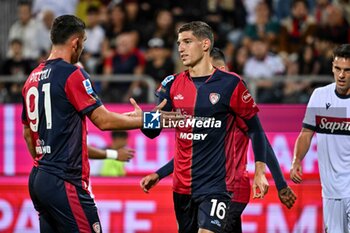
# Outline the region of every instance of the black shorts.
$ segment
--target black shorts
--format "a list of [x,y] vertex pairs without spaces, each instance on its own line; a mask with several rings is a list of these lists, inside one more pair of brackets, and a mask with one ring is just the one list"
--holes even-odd
[[209,230],[218,233],[222,232],[223,223],[230,201],[230,196],[228,193],[224,193],[205,195],[194,198],[192,195],[180,194],[174,192],[173,197],[175,212],[178,225],[178,233],[197,233],[199,228]]
[[241,216],[243,212],[247,205],[246,203],[235,202],[231,202],[230,205],[229,209],[226,215],[225,221],[224,222],[223,233],[242,233],[242,227]]
[[31,172],[29,179],[29,192],[35,208],[39,212],[40,232],[45,233],[54,233],[58,232],[62,233],[89,232],[102,232],[101,226],[97,211],[96,205],[90,195],[87,191],[59,178],[56,176],[34,167]]

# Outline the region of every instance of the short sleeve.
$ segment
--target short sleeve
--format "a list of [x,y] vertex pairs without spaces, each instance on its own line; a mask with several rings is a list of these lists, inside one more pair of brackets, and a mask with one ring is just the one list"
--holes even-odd
[[162,102],[165,99],[167,99],[167,103],[165,107],[161,110],[170,111],[172,110],[172,101],[170,95],[170,90],[175,77],[174,75],[169,75],[171,76],[167,76],[161,83],[159,87],[156,91],[155,94],[158,98],[158,103]]
[[102,103],[98,97],[92,85],[88,75],[85,71],[81,69],[77,69],[77,70],[73,72],[67,80],[65,86],[65,91],[68,99],[78,112],[85,114],[89,112],[102,105]]
[[256,104],[249,91],[243,83],[244,82],[240,80],[234,90],[231,96],[230,103],[230,109],[236,114],[243,119],[247,120],[252,118],[259,110]]
[[317,93],[317,88],[312,94],[309,100],[306,110],[303,122],[303,128],[306,128],[315,131],[316,129],[316,113],[317,105],[316,107]]

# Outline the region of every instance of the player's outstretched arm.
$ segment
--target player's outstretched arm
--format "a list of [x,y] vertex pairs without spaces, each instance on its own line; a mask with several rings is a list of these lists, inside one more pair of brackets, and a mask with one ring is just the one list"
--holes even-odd
[[290,171],[290,177],[294,183],[300,183],[302,180],[302,167],[301,162],[309,149],[314,132],[314,131],[303,127],[296,141],[294,149],[294,154],[292,164]]
[[141,187],[145,193],[149,193],[149,190],[156,185],[159,181],[165,177],[171,175],[169,174],[173,173],[174,165],[174,159],[172,159],[165,165],[159,169],[154,173],[150,174],[145,177],[141,179],[140,184]]
[[[93,123],[101,130],[124,130],[141,128],[143,124],[142,119],[142,110],[132,98],[130,101],[134,107],[134,111],[126,114],[121,114],[109,111],[102,105],[89,113],[88,116]],[[163,113],[162,117],[168,119],[172,119],[176,117],[175,113]],[[166,104],[166,100],[157,105],[155,109],[158,110],[162,109]]]
[[89,146],[88,147],[88,157],[91,159],[111,159],[121,161],[129,161],[134,157],[135,151],[135,150],[125,147],[120,148],[117,150],[109,149],[103,150],[95,147]]

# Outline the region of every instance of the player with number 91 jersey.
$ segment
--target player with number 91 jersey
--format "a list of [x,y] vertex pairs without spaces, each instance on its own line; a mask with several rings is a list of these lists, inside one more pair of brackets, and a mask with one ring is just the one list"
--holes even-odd
[[89,75],[82,69],[66,62],[59,58],[41,63],[37,68],[32,71],[25,83],[22,91],[23,101],[22,122],[30,128],[30,133],[35,151],[34,166],[48,173],[52,174],[86,190],[89,182],[89,167],[86,141],[86,114],[89,112],[102,105],[93,88],[89,79]]

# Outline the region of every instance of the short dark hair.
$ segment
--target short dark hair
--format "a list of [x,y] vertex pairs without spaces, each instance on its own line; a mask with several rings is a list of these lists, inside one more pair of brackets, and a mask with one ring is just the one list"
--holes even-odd
[[212,28],[206,23],[201,21],[191,21],[193,22],[186,23],[181,26],[178,30],[178,34],[179,33],[186,31],[192,31],[193,35],[197,38],[202,39],[209,39],[211,43],[211,46],[210,51],[213,47],[214,43],[214,36]]
[[88,15],[91,14],[98,14],[99,12],[99,7],[94,5],[92,5],[88,7],[86,11],[86,12]]
[[346,58],[346,59],[350,59],[350,44],[343,44],[339,46],[334,49],[333,54],[333,59],[337,57]]
[[64,44],[72,35],[77,34],[84,33],[85,27],[86,27],[84,22],[79,18],[73,15],[63,15],[56,18],[53,23],[51,31],[51,40],[53,45],[62,44]]
[[219,60],[224,62],[225,63],[226,63],[226,59],[224,54],[222,50],[216,47],[213,47],[213,48],[210,53],[210,57],[214,60]]
[[111,137],[114,139],[119,138],[128,138],[128,132],[126,131],[112,131],[111,133]]

